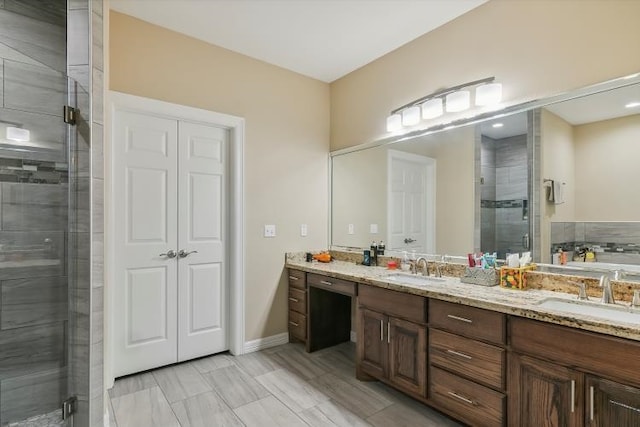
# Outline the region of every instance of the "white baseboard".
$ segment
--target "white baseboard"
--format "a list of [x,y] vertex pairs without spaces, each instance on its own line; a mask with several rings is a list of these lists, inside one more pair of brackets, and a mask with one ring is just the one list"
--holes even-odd
[[244,354],[266,349],[272,347],[288,343],[289,341],[289,333],[282,333],[268,337],[267,337],[245,342],[244,345]]
[[357,343],[357,338],[356,331],[350,331],[350,341],[355,343],[356,341]]

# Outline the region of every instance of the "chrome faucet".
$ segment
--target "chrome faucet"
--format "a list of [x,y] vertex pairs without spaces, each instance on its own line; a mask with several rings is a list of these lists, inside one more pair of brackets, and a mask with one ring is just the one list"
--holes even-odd
[[428,263],[425,257],[418,257],[416,261],[415,262],[415,269],[414,274],[417,274],[420,266],[420,261],[424,261],[423,277],[424,276],[428,276],[430,275]]
[[605,304],[614,304],[615,300],[613,294],[609,277],[603,274],[600,278],[600,286],[603,290],[602,299],[601,297],[601,302]]
[[584,283],[571,281],[570,283],[577,286],[579,289],[578,297],[576,297],[580,300],[589,300],[588,296],[586,292],[586,286]]

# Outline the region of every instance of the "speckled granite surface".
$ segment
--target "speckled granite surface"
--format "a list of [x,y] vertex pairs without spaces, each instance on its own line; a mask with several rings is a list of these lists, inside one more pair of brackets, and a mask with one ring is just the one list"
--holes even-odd
[[[305,262],[304,253],[287,253],[285,267],[342,279],[350,280],[378,287],[476,307],[538,320],[640,341],[640,324],[623,323],[585,315],[575,315],[560,311],[541,308],[538,304],[546,298],[564,298],[575,301],[577,293],[570,281],[579,281],[587,284],[590,297],[602,294],[592,286],[597,286],[597,280],[572,276],[535,272],[528,278],[530,288],[526,290],[514,290],[502,288],[498,286],[488,287],[461,283],[458,277],[444,276],[444,281],[431,283],[427,285],[412,285],[390,281],[385,277],[391,273],[398,273],[399,270],[389,270],[384,267],[369,267],[358,264],[354,261],[345,261],[335,260],[329,263],[313,262]],[[447,275],[448,268],[443,268],[443,274]],[[459,265],[453,265],[453,269],[457,271]],[[633,288],[634,284],[628,284],[629,288]]]

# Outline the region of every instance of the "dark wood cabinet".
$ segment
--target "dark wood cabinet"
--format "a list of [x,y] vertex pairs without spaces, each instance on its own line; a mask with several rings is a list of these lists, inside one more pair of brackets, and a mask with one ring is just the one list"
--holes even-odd
[[[357,372],[360,379],[371,377],[382,380],[399,389],[414,396],[424,398],[426,394],[426,360],[427,330],[426,325],[388,314],[385,309],[389,301],[397,297],[397,292],[360,286],[360,295],[364,295],[363,299],[359,299],[358,322],[357,361]],[[404,294],[402,297],[409,297],[409,307],[421,306],[423,311],[417,310],[410,310],[414,317],[424,318],[425,301],[423,297]],[[368,305],[363,307],[362,302]]]
[[510,358],[509,371],[509,426],[532,427],[548,426],[569,427],[576,427],[584,425],[583,409],[584,395],[584,375],[577,371],[552,363],[513,353]]
[[587,376],[586,382],[587,404],[586,412],[585,416],[587,421],[586,425],[590,427],[625,427],[640,426],[640,388],[632,387],[608,380],[592,376]]
[[307,337],[307,294],[306,273],[298,270],[288,269],[288,282],[289,286],[288,295],[288,305],[289,309],[288,320],[288,328],[290,341],[300,341],[306,343]]

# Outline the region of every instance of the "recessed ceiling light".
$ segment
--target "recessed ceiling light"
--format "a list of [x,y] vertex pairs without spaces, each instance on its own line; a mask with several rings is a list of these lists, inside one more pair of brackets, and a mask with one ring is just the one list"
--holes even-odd
[[504,126],[504,124],[502,123],[495,123],[491,126],[494,128],[500,128]]
[[635,73],[637,74],[633,74],[628,76],[623,77],[623,79],[632,79],[640,76],[640,73]]
[[635,102],[631,102],[625,105],[625,108],[633,108],[638,107],[640,106],[640,102],[634,101]]

